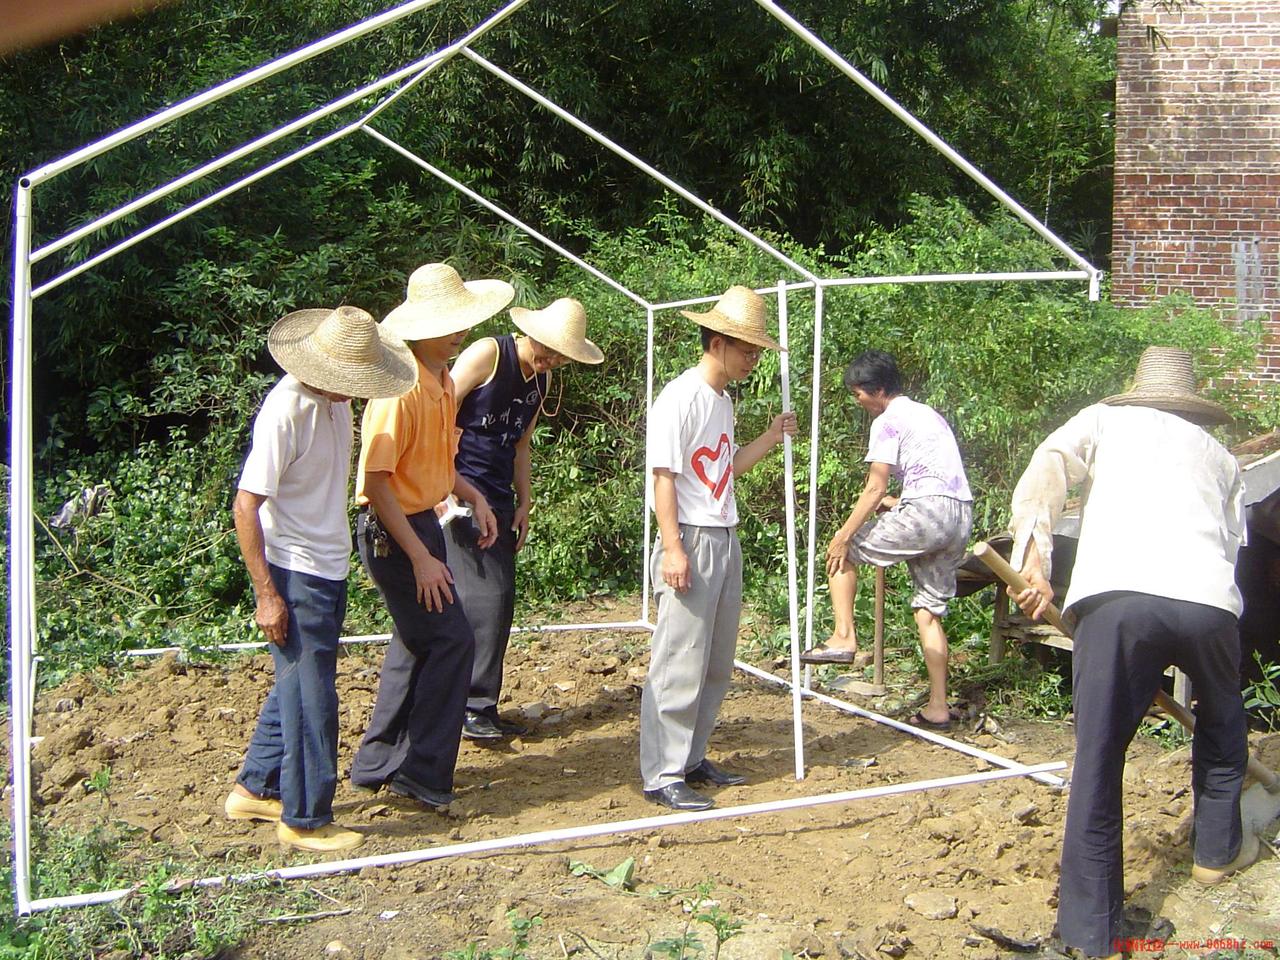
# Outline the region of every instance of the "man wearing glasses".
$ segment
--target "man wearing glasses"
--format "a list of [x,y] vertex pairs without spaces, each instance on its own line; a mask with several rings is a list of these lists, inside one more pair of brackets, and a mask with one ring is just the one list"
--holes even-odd
[[732,286],[708,313],[680,312],[701,326],[702,356],[698,364],[668,383],[655,402],[648,418],[647,455],[660,538],[651,561],[658,609],[648,675],[641,704],[640,759],[645,798],[676,810],[704,810],[715,803],[689,784],[728,786],[744,783],[744,777],[719,767],[706,757],[707,744],[731,678],[739,624],[742,589],[742,562],[736,527],[738,521],[734,481],[798,428],[794,412],[780,413],[760,436],[742,448],[735,446],[733,404],[725,386],[752,374],[764,348],[781,349],[766,330],[767,309],[762,297],[744,286]]

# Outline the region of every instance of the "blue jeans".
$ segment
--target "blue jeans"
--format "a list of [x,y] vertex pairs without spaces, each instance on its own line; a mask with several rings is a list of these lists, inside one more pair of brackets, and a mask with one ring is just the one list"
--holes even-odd
[[237,782],[255,795],[281,799],[283,807],[282,821],[295,828],[315,829],[333,821],[332,805],[337,779],[338,701],[335,684],[337,648],[346,605],[346,581],[333,581],[271,565],[269,574],[287,606],[289,618],[285,645],[268,644],[275,666],[275,682],[262,709]]

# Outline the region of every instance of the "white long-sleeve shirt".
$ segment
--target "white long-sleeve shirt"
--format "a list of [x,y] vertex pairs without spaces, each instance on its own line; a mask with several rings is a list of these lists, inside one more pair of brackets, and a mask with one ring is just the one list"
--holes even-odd
[[1038,447],[1012,496],[1013,565],[1020,568],[1029,539],[1033,537],[1047,571],[1052,557],[1051,532],[1061,513],[1069,489],[1080,483],[1082,500],[1079,546],[1064,609],[1086,598],[1110,591],[1130,591],[1206,604],[1240,615],[1243,600],[1233,578],[1236,555],[1245,539],[1243,485],[1237,461],[1203,429],[1175,415],[1148,407],[1094,405],[1087,407],[1054,432]]

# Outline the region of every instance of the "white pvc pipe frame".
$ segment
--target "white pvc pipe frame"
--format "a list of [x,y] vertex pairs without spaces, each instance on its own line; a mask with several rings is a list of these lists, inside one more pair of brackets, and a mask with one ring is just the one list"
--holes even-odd
[[[828,287],[916,283],[1087,280],[1090,299],[1098,299],[1102,274],[932,132],[772,0],[755,2],[891,111],[1079,268],[1075,270],[849,278],[820,278],[624,148],[468,48],[530,0],[512,0],[457,41],[194,169],[33,251],[33,192],[39,185],[155,129],[349,41],[437,4],[439,0],[412,0],[299,49],[112,134],[20,178],[15,191],[11,411],[10,534],[10,692],[14,796],[15,906],[18,914],[105,901],[111,893],[33,900],[30,895],[30,758],[36,662],[34,546],[34,487],[32,393],[32,321],[35,299],[145,239],[336,140],[360,129],[516,226],[647,310],[646,410],[653,401],[654,314],[660,310],[713,302],[716,295],[663,303],[650,302],[367,125],[372,119],[416,84],[460,53],[569,123],[803,277],[759,292],[778,296],[781,338],[786,346],[786,291],[812,289],[815,296],[810,463],[806,646],[812,646],[820,374],[824,290]],[[120,219],[280,139],[398,83],[399,87],[360,119],[323,136],[69,268],[38,287],[32,286],[33,265]],[[804,777],[799,703],[810,697],[1003,766],[1006,770],[972,776],[968,782],[1038,772],[1037,778],[1062,783],[1038,771],[873,714],[811,690],[799,680],[794,492],[790,438],[785,444],[792,676],[790,684],[739,662],[738,667],[792,687],[797,779]],[[651,517],[646,492],[642,612],[639,620],[602,624],[554,625],[530,629],[545,631],[621,628],[652,629],[649,612]],[[475,843],[369,861],[390,862],[475,852]],[[309,876],[343,869],[339,864],[322,864],[270,873],[281,876]],[[699,819],[743,815],[771,805],[755,805],[694,816]],[[789,409],[789,366],[785,349],[782,366],[784,409]],[[692,821],[677,816],[627,822],[659,826]],[[525,847],[541,841],[528,836],[487,843]],[[594,830],[651,828],[616,824],[589,828]],[[900,787],[904,790],[949,785],[939,781]],[[571,839],[575,831],[549,831],[553,839]],[[249,649],[263,644],[226,644],[221,649]],[[839,802],[843,794],[815,802]],[[381,637],[344,638],[346,643]]]

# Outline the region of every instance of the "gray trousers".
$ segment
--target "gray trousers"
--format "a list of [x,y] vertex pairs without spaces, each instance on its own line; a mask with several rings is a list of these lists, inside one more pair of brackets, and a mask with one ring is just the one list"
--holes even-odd
[[702,762],[722,701],[730,685],[739,626],[742,595],[742,555],[735,528],[680,525],[681,539],[689,559],[691,584],[688,591],[680,594],[661,580],[663,550],[660,542],[653,552],[651,567],[658,609],[648,674],[641,702],[640,733],[640,763],[644,790],[654,790],[684,779],[686,771]]
[[471,518],[457,517],[449,525],[446,532],[450,569],[454,577],[454,589],[475,635],[475,655],[466,710],[496,715],[502,685],[503,667],[513,619],[515,602],[515,551],[517,535],[512,529],[513,513],[495,510],[499,528],[498,540],[486,549],[477,547],[478,532]]

